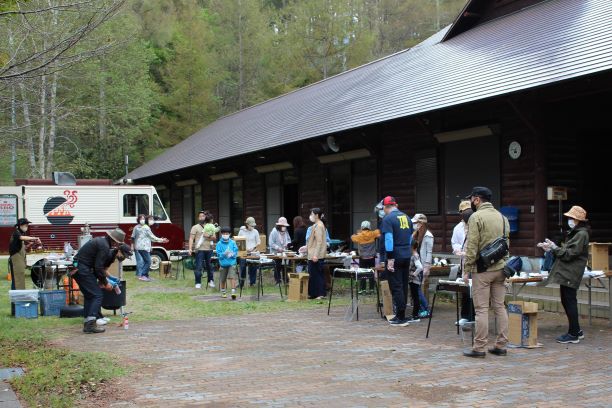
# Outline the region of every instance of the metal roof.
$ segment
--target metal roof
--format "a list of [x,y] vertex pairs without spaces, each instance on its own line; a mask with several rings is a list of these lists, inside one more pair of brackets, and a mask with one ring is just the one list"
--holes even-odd
[[480,25],[440,43],[448,27],[416,47],[354,69],[219,119],[130,173],[127,178],[138,179],[345,130],[518,91],[611,69],[612,61],[612,0],[550,0]]

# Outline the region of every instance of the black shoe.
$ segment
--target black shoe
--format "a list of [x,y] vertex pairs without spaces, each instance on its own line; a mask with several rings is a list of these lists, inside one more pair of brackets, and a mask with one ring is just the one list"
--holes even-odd
[[506,356],[507,354],[507,350],[505,349],[500,349],[496,347],[488,349],[489,354],[490,353],[499,356]]
[[95,333],[101,333],[105,332],[105,329],[97,326],[96,321],[97,320],[89,320],[84,323],[83,332],[88,334]]
[[483,358],[487,355],[486,354],[485,352],[481,352],[471,349],[469,350],[465,350],[463,353],[463,355],[467,357],[478,358]]
[[571,343],[576,344],[580,342],[580,340],[578,336],[574,336],[568,333],[565,334],[560,336],[556,338],[557,343],[566,344]]

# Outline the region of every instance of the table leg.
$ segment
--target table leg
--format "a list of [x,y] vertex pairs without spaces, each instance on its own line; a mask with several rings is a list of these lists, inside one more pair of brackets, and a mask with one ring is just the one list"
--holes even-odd
[[431,321],[432,320],[435,303],[437,292],[437,287],[436,290],[434,293],[434,294],[431,307],[429,314],[429,318],[426,335],[426,338],[428,338],[430,329]]
[[[456,301],[456,318],[457,318],[456,322],[460,321],[459,320],[459,297],[460,293],[458,292],[455,293]],[[459,335],[459,326],[457,323],[457,335]]]
[[258,284],[257,292],[258,294],[257,299],[259,302],[260,298],[260,294],[262,294],[263,296],[262,273],[263,268],[260,265],[260,267],[258,270]]
[[[279,287],[279,291],[281,299],[281,300],[285,299],[283,298],[282,287],[283,283],[282,280],[283,276],[281,274],[281,280],[278,285]],[[286,279],[286,276],[285,277]]]
[[331,285],[329,296],[328,309],[328,317],[330,313],[330,311],[331,303],[333,291],[335,272],[332,276]]
[[588,283],[587,288],[588,286],[588,300],[589,320],[589,326],[593,325],[592,324],[592,290],[591,292],[592,286],[592,278],[589,277]]
[[[356,321],[360,320],[359,319],[359,296],[358,298],[359,292],[359,280],[357,279],[355,279],[355,286],[356,304]],[[351,282],[353,279],[353,277],[351,277]]]
[[375,282],[377,297],[377,312],[381,313],[382,316],[382,308],[380,302],[379,282],[379,281],[380,280],[376,279]]

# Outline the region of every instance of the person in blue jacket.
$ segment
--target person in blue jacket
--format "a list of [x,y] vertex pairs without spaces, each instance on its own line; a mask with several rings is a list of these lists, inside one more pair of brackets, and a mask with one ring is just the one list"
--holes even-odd
[[395,309],[395,316],[388,322],[394,326],[408,326],[410,321],[405,317],[406,301],[408,292],[410,259],[412,255],[411,243],[413,231],[412,219],[398,209],[396,200],[392,196],[388,196],[383,199],[384,212],[385,214],[381,224],[381,232],[384,237],[383,241],[385,246],[386,262],[385,272],[387,276],[389,284],[392,294],[392,298]]
[[220,287],[223,299],[227,297],[226,288],[226,281],[229,280],[232,288],[231,291],[231,296],[232,300],[236,300],[236,290],[238,277],[237,268],[237,260],[238,248],[234,240],[230,239],[231,229],[230,227],[223,227],[220,231],[221,237],[216,246],[216,251],[220,269]]

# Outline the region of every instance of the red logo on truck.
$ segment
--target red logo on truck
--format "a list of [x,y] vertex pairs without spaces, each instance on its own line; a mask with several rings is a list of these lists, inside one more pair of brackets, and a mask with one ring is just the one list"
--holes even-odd
[[75,190],[64,190],[64,197],[59,196],[49,197],[43,208],[43,212],[49,222],[53,225],[61,226],[70,224],[74,218],[69,208],[73,208],[78,200],[77,191]]

